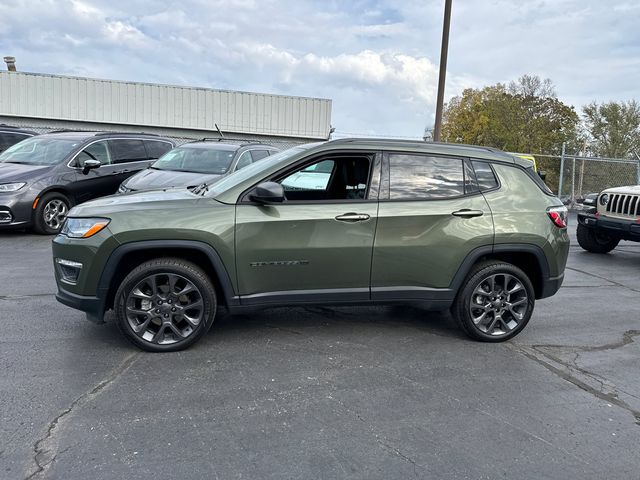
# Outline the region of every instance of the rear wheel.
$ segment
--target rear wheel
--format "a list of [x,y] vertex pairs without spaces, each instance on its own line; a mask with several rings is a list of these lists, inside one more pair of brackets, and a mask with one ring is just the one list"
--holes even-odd
[[69,211],[71,203],[68,197],[61,193],[57,192],[53,192],[43,195],[38,202],[34,214],[34,230],[40,234],[51,235],[59,233],[62,228],[63,223]]
[[217,301],[214,287],[205,272],[190,262],[176,258],[160,258],[143,263],[128,274],[116,292],[114,307],[118,327],[135,345],[145,350],[156,352],[177,351],[187,348],[201,338],[212,326],[216,312]]
[[530,280],[522,270],[512,264],[496,261],[480,263],[470,272],[453,306],[452,313],[464,331],[472,338],[483,341],[492,342],[500,342],[512,338],[525,328],[533,312],[535,300],[535,293]]
[[577,230],[577,239],[579,244],[583,249],[592,253],[601,253],[599,254],[607,253],[616,248],[620,241],[620,239],[611,236],[605,233],[599,232],[597,230],[586,227],[578,223]]

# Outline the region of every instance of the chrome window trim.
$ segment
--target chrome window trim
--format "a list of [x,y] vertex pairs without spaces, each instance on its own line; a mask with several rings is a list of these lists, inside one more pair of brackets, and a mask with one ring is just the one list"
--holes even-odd
[[[68,162],[66,166],[69,168],[76,170],[81,170],[83,167],[75,167],[70,165],[73,163],[82,151],[93,144],[101,141],[118,140],[142,140],[140,141],[148,140],[161,142],[166,143],[172,146],[172,150],[176,146],[170,141],[162,139],[151,138],[141,137],[114,137],[112,138],[99,138],[92,141],[83,146]],[[119,165],[111,163],[110,165]],[[124,162],[127,163],[134,163],[132,162]]]

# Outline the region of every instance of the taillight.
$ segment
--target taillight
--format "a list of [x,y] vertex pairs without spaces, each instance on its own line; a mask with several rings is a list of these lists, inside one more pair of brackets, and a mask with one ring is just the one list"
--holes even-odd
[[568,224],[568,209],[564,206],[559,206],[555,207],[550,207],[547,211],[547,213],[552,222],[559,228],[566,228]]

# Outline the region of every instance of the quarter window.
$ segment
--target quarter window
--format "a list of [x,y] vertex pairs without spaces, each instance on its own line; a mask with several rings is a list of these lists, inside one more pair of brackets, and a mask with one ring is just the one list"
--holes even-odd
[[149,158],[142,140],[132,139],[122,139],[118,140],[109,140],[112,149],[113,159],[112,158],[113,163],[123,163],[141,161],[147,160]]
[[473,161],[473,166],[477,180],[478,185],[481,191],[484,191],[499,187],[498,181],[495,176],[494,172],[489,163],[480,161]]
[[252,159],[254,162],[262,159],[268,156],[270,153],[266,150],[253,150],[252,149],[251,154]]
[[165,153],[174,148],[169,142],[150,140],[145,140],[144,143],[149,159],[157,159],[161,157]]
[[390,154],[389,159],[389,190],[390,199],[428,199],[449,198],[464,195],[465,191],[463,165],[463,160],[454,158],[436,157],[431,157],[423,155],[399,154]]

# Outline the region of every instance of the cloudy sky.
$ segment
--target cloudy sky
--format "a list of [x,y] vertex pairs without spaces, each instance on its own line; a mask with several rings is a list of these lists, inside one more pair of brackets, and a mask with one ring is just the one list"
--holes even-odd
[[[333,99],[333,124],[339,133],[408,136],[421,136],[425,126],[433,124],[444,0],[223,0],[1,0],[0,55],[16,55],[18,70],[124,80],[175,84],[329,98]],[[466,88],[506,82],[528,72],[553,79],[560,99],[578,107],[588,102],[640,98],[640,0],[454,0],[446,95],[450,97]]]

